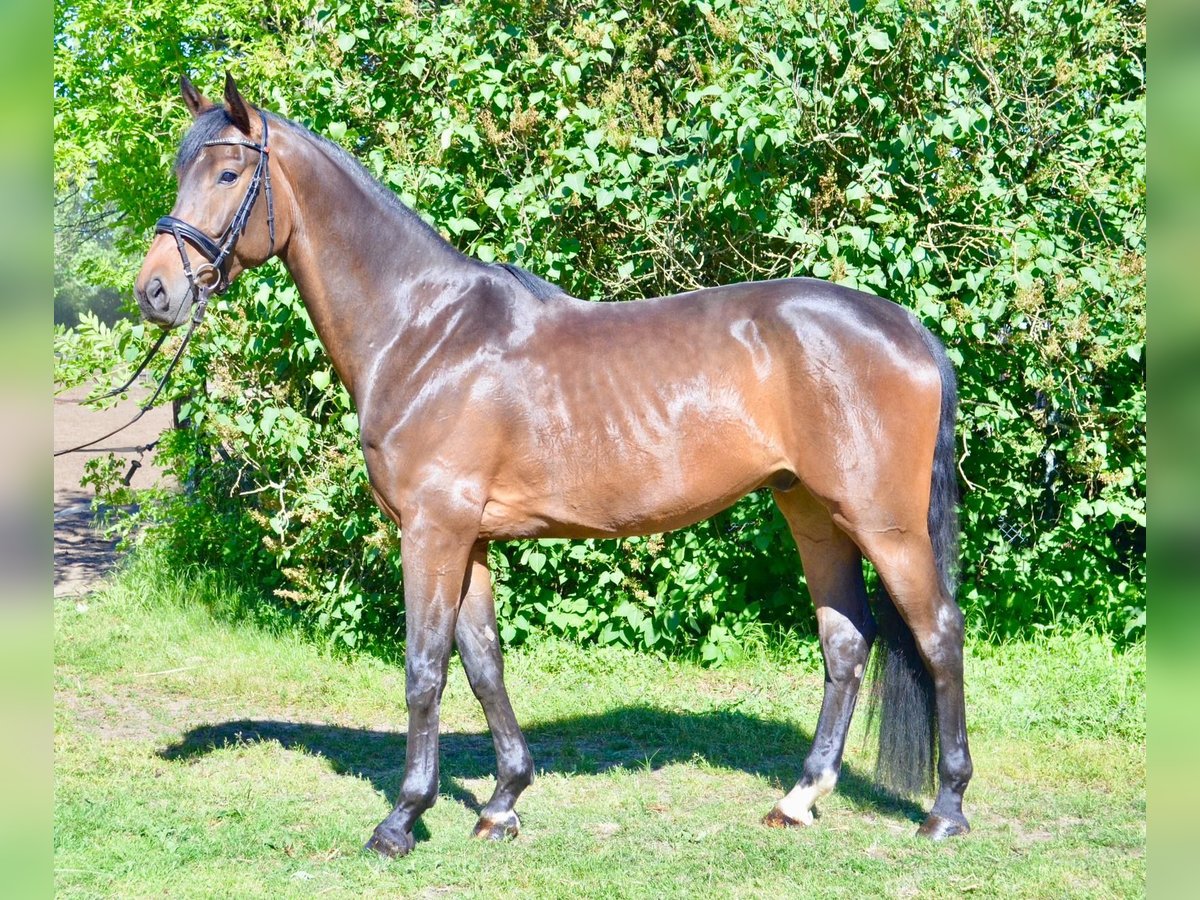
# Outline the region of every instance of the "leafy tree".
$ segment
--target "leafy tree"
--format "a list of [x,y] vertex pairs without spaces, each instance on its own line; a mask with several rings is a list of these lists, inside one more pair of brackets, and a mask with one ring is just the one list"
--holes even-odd
[[81,313],[89,311],[108,324],[112,324],[125,310],[131,273],[130,260],[115,249],[111,222],[120,217],[107,210],[96,210],[80,189],[73,189],[68,193],[55,198],[54,320],[56,325],[73,326],[78,324]]
[[[133,11],[103,3],[60,6],[56,45],[56,156],[60,180],[74,178],[95,161],[95,199],[124,213],[122,246],[144,246],[148,225],[171,205],[170,160],[187,120],[174,90],[180,70],[207,84],[229,66],[249,95],[339,141],[467,253],[522,264],[582,297],[612,301],[748,279],[811,274],[885,295],[915,310],[946,342],[960,372],[964,544],[963,603],[975,628],[1000,635],[1077,620],[1132,637],[1144,629],[1145,443],[1145,5],[1127,0],[874,0],[783,0],[558,4],[467,1],[448,4],[273,4],[268,20],[247,3],[180,7],[152,1]],[[181,557],[237,567],[339,641],[388,647],[402,631],[396,536],[369,499],[350,400],[333,377],[294,289],[280,271],[267,266],[217,303],[178,383],[196,429],[171,436],[166,452],[192,492],[156,508],[157,535]],[[518,640],[533,628],[721,660],[765,624],[812,626],[794,554],[767,497],[753,496],[708,524],[648,540],[521,543],[494,549],[504,639]],[[130,325],[63,334],[64,378],[117,369],[136,353],[140,332]]]

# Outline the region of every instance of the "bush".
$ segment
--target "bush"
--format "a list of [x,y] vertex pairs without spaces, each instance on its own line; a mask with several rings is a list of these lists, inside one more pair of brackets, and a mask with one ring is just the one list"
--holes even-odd
[[[117,29],[103,5],[59,7],[56,151],[60,170],[77,175],[85,149],[97,147],[94,196],[128,213],[125,247],[144,249],[149,224],[170,207],[169,161],[186,122],[172,80],[184,66],[202,86],[233,68],[245,93],[341,142],[466,253],[521,264],[588,299],[619,300],[742,280],[812,274],[889,297],[911,308],[945,340],[960,374],[964,549],[962,602],[976,630],[1003,636],[1051,622],[1084,621],[1125,638],[1144,631],[1145,451],[1144,333],[1145,165],[1144,4],[1119,0],[1019,0],[1014,5],[958,0],[753,2],[555,3],[347,4],[310,14],[305,2],[279,3],[270,22],[200,6],[183,19],[156,0],[142,12],[157,31],[131,31],[121,43],[74,37]],[[164,441],[165,456],[190,489],[152,513],[163,538],[192,560],[229,562],[348,645],[390,646],[403,632],[397,537],[370,500],[350,400],[330,371],[295,288],[277,268],[248,273],[213,309],[177,385],[194,428]],[[504,639],[517,642],[534,629],[663,651],[694,650],[718,662],[763,623],[813,627],[793,548],[768,497],[756,494],[707,524],[646,540],[517,543],[492,548]],[[118,368],[138,342],[125,324],[116,337],[63,335],[75,355],[59,377]]]

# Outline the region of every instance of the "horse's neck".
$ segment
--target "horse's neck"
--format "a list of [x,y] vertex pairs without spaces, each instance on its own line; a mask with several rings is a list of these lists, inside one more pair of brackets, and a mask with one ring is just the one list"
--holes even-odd
[[284,151],[274,154],[286,170],[294,217],[290,237],[280,256],[295,281],[315,327],[340,378],[358,402],[368,374],[384,353],[419,352],[400,345],[422,339],[413,323],[429,316],[429,307],[447,299],[431,287],[453,272],[457,282],[472,263],[398,205],[386,202],[312,139],[290,132],[292,168],[286,165]]

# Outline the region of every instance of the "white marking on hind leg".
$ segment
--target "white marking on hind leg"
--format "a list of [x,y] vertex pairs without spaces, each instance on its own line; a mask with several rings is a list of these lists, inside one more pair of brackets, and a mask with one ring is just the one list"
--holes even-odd
[[788,794],[777,803],[777,809],[790,819],[806,826],[813,824],[812,806],[819,800],[833,791],[837,781],[837,773],[828,770],[820,776],[814,784],[810,785],[797,784]]
[[474,836],[487,838],[496,839],[502,834],[509,837],[515,836],[519,833],[520,823],[517,815],[513,809],[495,816],[481,815],[474,829]]

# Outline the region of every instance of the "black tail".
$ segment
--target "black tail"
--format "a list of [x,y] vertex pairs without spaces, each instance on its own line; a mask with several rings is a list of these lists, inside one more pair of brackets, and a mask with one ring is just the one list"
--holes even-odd
[[[868,723],[879,717],[879,747],[876,776],[883,785],[905,796],[932,789],[937,747],[937,713],[932,679],[919,654],[913,634],[896,609],[893,601],[881,584],[875,606],[878,633],[871,671],[873,682],[868,709]],[[922,336],[939,369],[941,380],[941,412],[932,470],[928,527],[938,571],[945,591],[952,600],[956,594],[958,571],[958,550],[957,485],[955,459],[955,428],[957,409],[957,390],[954,369],[939,341],[922,326]]]

